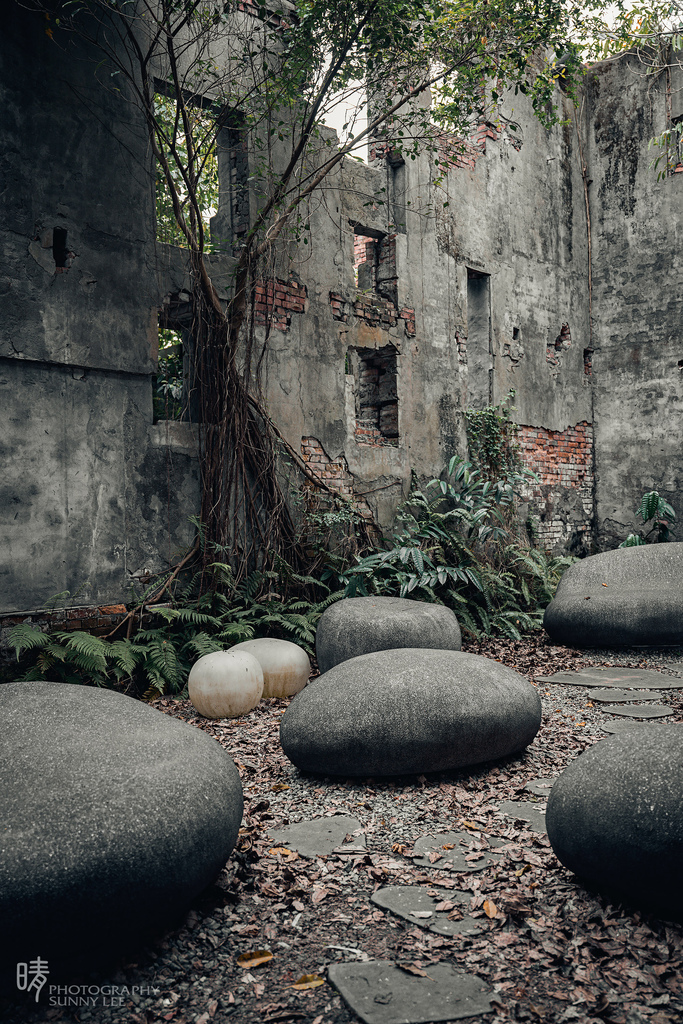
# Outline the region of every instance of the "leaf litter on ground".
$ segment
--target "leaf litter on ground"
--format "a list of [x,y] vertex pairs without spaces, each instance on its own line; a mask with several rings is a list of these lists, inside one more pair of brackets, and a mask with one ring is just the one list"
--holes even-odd
[[[485,980],[494,991],[493,1012],[475,1020],[499,1024],[521,1020],[549,1024],[671,1024],[683,1018],[683,927],[608,901],[585,887],[555,859],[546,836],[497,811],[504,801],[529,799],[526,784],[538,778],[552,778],[601,737],[601,713],[578,687],[539,684],[545,718],[537,738],[523,754],[468,770],[389,779],[324,779],[299,773],[283,755],[277,730],[288,701],[266,701],[242,719],[203,720],[188,701],[160,697],[154,706],[212,735],[238,764],[245,792],[245,810],[236,848],[216,884],[195,901],[183,924],[102,979],[102,983],[154,987],[158,994],[140,996],[118,1009],[98,1007],[87,1016],[77,1010],[23,1007],[10,1024],[82,1020],[97,1024],[168,1021],[178,1024],[305,1021],[311,1024],[353,1024],[357,1019],[325,978],[327,966],[344,961],[389,960],[417,976],[429,976],[429,966],[444,960]],[[518,641],[490,639],[464,644],[465,649],[501,661],[531,679],[598,663],[653,667],[646,651],[584,652],[557,646],[540,634]],[[302,820],[337,814],[354,815],[361,823],[368,849],[308,858],[272,842],[269,831]],[[374,890],[387,885],[423,886],[456,921],[466,913],[478,919],[478,935],[441,936],[380,909],[369,901]],[[478,856],[494,837],[499,860],[475,873],[454,873],[438,857],[426,868],[413,863],[412,846],[419,837],[459,830],[469,837],[466,856]],[[465,905],[443,898],[444,890],[469,894]],[[683,698],[674,697],[675,721],[683,721]],[[668,668],[681,672],[680,662]]]

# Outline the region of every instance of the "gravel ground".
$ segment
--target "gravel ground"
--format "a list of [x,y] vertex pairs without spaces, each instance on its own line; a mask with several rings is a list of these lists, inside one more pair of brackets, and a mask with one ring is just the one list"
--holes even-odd
[[[392,779],[331,779],[301,774],[283,755],[276,730],[287,701],[265,702],[243,719],[213,722],[198,718],[189,702],[161,699],[156,706],[216,736],[238,764],[245,792],[245,815],[238,845],[216,885],[196,901],[181,927],[108,972],[68,980],[70,985],[100,986],[95,1006],[64,1005],[68,995],[48,997],[47,986],[38,1007],[0,1001],[0,1018],[12,1024],[83,1021],[95,1024],[150,1024],[159,1020],[178,1024],[307,1022],[311,1024],[352,1024],[357,1020],[325,978],[326,967],[341,960],[386,959],[420,968],[445,958],[486,979],[497,994],[493,1013],[474,1019],[492,1024],[521,1020],[583,1024],[664,1024],[683,1019],[683,991],[676,981],[683,963],[683,929],[610,904],[582,887],[554,858],[546,838],[497,810],[501,801],[530,799],[525,787],[530,780],[555,776],[582,751],[604,736],[600,725],[607,717],[582,688],[534,682],[537,676],[593,665],[641,666],[683,676],[683,649],[577,650],[553,646],[543,635],[519,642],[486,640],[466,647],[518,669],[538,686],[543,705],[543,724],[535,741],[523,754],[471,770]],[[384,884],[456,886],[471,893],[470,913],[481,918],[484,935],[443,939],[378,909],[370,902],[371,893]],[[349,813],[359,820],[367,843],[367,853],[307,859],[275,851],[269,830],[306,819]],[[455,877],[436,862],[426,869],[412,863],[411,846],[418,837],[455,829],[470,829],[474,853],[487,847],[489,835],[504,841],[504,859],[497,868]],[[264,965],[245,969],[237,963],[238,955],[265,948],[273,955]],[[675,690],[661,696],[675,711],[673,721],[683,722],[683,697]],[[312,988],[292,988],[304,976],[317,976]],[[101,993],[109,985],[108,1004]]]

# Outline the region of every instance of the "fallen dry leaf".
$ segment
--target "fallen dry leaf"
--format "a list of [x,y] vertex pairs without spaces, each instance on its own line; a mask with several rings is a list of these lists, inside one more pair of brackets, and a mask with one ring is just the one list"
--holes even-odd
[[315,974],[307,974],[302,976],[297,980],[298,981],[289,987],[301,991],[315,988],[325,984],[325,979]]
[[497,917],[498,909],[495,903],[491,900],[485,900],[483,904],[483,908],[485,913],[487,917],[492,918]]
[[395,965],[402,970],[417,976],[429,978],[429,980],[433,980],[425,971],[419,968],[412,964],[400,963],[400,962]]
[[273,955],[271,951],[263,949],[264,950],[256,950],[245,953],[237,957],[237,962],[239,966],[246,969],[256,967],[273,959]]

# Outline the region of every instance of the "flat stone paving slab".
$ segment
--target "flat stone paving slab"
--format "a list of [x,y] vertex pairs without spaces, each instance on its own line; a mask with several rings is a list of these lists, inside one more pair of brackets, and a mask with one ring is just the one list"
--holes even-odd
[[[468,915],[459,920],[448,920],[449,910],[439,911],[435,909],[438,904],[446,900],[455,905],[468,905],[472,894],[459,891],[438,889],[431,887],[395,885],[384,887],[376,891],[371,897],[372,902],[404,919],[439,935],[476,935],[482,931],[480,923]],[[428,892],[437,892],[438,896],[434,897]]]
[[355,1014],[366,1024],[425,1024],[429,1022],[450,1021],[491,1012],[491,995],[487,985],[479,978],[454,969],[449,963],[442,962],[432,965],[426,970],[427,977],[416,976],[397,967],[390,961],[371,961],[367,963],[345,963],[329,966],[328,977]]
[[669,706],[663,705],[639,705],[615,704],[613,705],[606,705],[600,710],[611,714],[636,718],[661,718],[674,714],[674,709]]
[[539,796],[548,797],[551,789],[555,781],[555,778],[541,778],[528,782],[524,787],[527,791]]
[[545,803],[528,801],[503,801],[499,806],[499,812],[508,816],[527,821],[531,830],[541,833],[546,833],[545,818],[545,811],[546,807]]
[[282,845],[304,857],[313,858],[339,852],[351,852],[365,851],[366,845],[365,835],[356,836],[348,843],[344,843],[345,837],[363,826],[355,817],[339,815],[335,816],[305,820],[279,829],[271,830],[269,834],[276,845]]
[[536,677],[537,682],[553,683],[591,687],[613,687],[646,686],[651,689],[657,689],[662,690],[683,688],[683,679],[672,676],[667,676],[660,672],[653,670],[616,667],[594,667],[573,671],[559,672],[549,676],[542,676]]
[[634,701],[650,701],[662,699],[662,692],[655,690],[629,690],[614,688],[607,688],[603,689],[592,689],[589,697],[591,701],[595,701],[601,703],[608,703],[612,702],[616,703]]
[[[475,840],[472,834],[464,831],[455,831],[436,835],[435,837],[423,836],[414,843],[414,852],[424,852],[425,856],[413,858],[413,863],[428,867],[435,862],[439,869],[448,869],[458,872],[472,872],[481,870],[500,860],[501,855],[492,850],[475,851],[471,849]],[[487,841],[495,847],[504,845],[503,840],[487,837]],[[429,861],[428,854],[432,852],[440,853],[441,859],[436,862]],[[476,854],[482,854],[475,859],[467,861],[466,856]]]
[[600,724],[602,731],[608,734],[615,734],[623,732],[630,729],[634,729],[642,728],[644,723],[631,720],[608,720]]

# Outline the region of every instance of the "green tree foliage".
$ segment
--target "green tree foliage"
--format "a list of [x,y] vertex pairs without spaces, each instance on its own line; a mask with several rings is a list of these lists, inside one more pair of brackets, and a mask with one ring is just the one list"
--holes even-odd
[[174,330],[161,328],[159,332],[159,347],[158,370],[154,386],[153,402],[154,420],[179,419],[183,411],[183,345],[182,336]]

